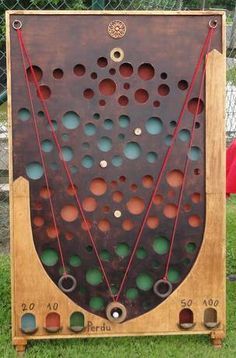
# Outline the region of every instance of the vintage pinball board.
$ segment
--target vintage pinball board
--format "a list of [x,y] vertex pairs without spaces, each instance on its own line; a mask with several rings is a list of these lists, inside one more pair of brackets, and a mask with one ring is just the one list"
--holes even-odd
[[209,334],[218,347],[225,333],[225,195],[224,102],[225,76],[225,18],[223,12],[52,12],[12,11],[7,13],[8,49],[8,85],[11,182],[12,321],[13,343],[19,351],[24,351],[27,341],[36,339],[98,337],[136,335],[192,334]]

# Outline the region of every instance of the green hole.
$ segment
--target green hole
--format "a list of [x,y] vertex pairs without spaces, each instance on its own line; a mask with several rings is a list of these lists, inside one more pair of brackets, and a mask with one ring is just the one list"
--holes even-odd
[[147,251],[142,247],[138,249],[136,253],[136,257],[139,259],[143,259],[146,258],[147,254]]
[[119,118],[119,124],[121,128],[126,128],[128,127],[130,122],[130,118],[129,117],[125,115],[121,115]]
[[84,327],[84,315],[80,312],[75,312],[71,314],[70,319],[70,326],[71,328],[75,327],[78,328],[79,331],[81,327],[81,331]]
[[114,286],[112,286],[111,289],[112,294],[115,295],[118,293],[118,287]]
[[82,166],[88,169],[92,167],[94,163],[94,160],[91,156],[87,155],[83,157],[82,162]]
[[43,175],[43,168],[41,164],[37,162],[32,162],[26,166],[26,173],[29,178],[33,180],[35,180],[40,179]]
[[124,153],[127,158],[133,160],[138,158],[141,154],[141,148],[139,144],[135,142],[128,142],[125,147],[124,149]]
[[172,135],[169,135],[165,137],[165,144],[168,146],[170,146],[172,141]]
[[168,279],[171,283],[175,283],[179,281],[180,279],[180,275],[179,271],[175,270],[177,269],[171,268],[170,268],[168,272],[168,276],[167,274]]
[[79,267],[81,264],[81,260],[79,256],[75,255],[71,256],[71,257],[69,261],[70,265],[74,267]]
[[[58,126],[56,121],[54,120],[51,121],[51,122],[53,130],[56,131]],[[47,129],[50,131],[52,131],[51,127],[48,122],[47,127]]]
[[153,278],[147,273],[142,273],[138,275],[136,279],[136,284],[139,289],[143,291],[147,291],[151,289],[153,286]]
[[135,288],[130,288],[126,291],[126,295],[127,299],[131,300],[135,300],[138,296],[138,290]]
[[100,254],[100,258],[104,261],[109,261],[111,256],[110,255],[109,251],[105,249],[103,249]]
[[30,111],[28,109],[24,108],[20,109],[18,112],[18,116],[20,120],[25,121],[29,120],[30,116]]
[[42,145],[42,150],[45,152],[51,152],[53,148],[53,144],[51,140],[44,140],[43,142],[42,140],[41,147]]
[[192,242],[191,242],[187,244],[186,247],[186,251],[189,253],[194,253],[196,249],[196,244]]
[[103,298],[99,297],[92,297],[89,302],[89,304],[90,308],[94,310],[94,311],[98,311],[103,309],[105,305],[105,302]]
[[197,161],[200,157],[201,156],[201,152],[200,148],[194,146],[192,147],[191,148],[188,153],[188,158],[193,161]]
[[152,163],[151,164],[156,162],[158,157],[158,155],[154,152],[151,152],[147,153],[147,159],[148,163]]
[[116,167],[118,167],[122,165],[122,157],[118,156],[114,156],[112,159],[112,164]]
[[112,142],[110,138],[103,136],[105,137],[101,137],[98,142],[98,147],[101,151],[106,152],[110,151],[112,147]]
[[104,128],[108,130],[111,130],[113,127],[113,121],[110,119],[106,119],[104,122]]
[[148,119],[145,125],[146,129],[149,134],[155,135],[161,133],[163,126],[161,119],[156,117],[152,117]]
[[121,257],[125,257],[128,256],[128,255],[130,251],[130,247],[125,243],[121,243],[117,245],[115,249],[116,254]]
[[62,122],[65,128],[70,129],[74,129],[78,127],[80,122],[80,118],[76,112],[70,111],[68,112],[67,112],[63,115]]
[[186,258],[183,260],[183,264],[186,266],[188,266],[191,262],[192,261],[188,258]]
[[100,270],[96,268],[92,268],[94,269],[89,269],[86,273],[86,281],[90,284],[94,286],[96,286],[100,284],[103,280],[103,278],[102,274]]
[[54,266],[58,261],[58,255],[56,251],[52,249],[46,249],[42,252],[41,257],[41,259],[44,265],[49,266]]
[[96,132],[96,127],[93,123],[89,123],[85,125],[84,131],[87,136],[91,136],[95,134]]
[[160,255],[166,254],[169,250],[169,241],[164,237],[158,237],[154,239],[153,243],[153,247],[154,251]]
[[159,269],[160,267],[160,262],[156,260],[155,259],[152,263],[152,267],[155,269]]
[[[73,156],[73,152],[71,148],[67,146],[63,146],[61,150],[62,150],[62,156],[64,160],[64,161],[68,161],[72,160]],[[60,156],[61,158],[61,155]]]
[[179,135],[179,139],[184,142],[188,142],[190,139],[190,134],[189,130],[184,129],[180,131],[178,137]]

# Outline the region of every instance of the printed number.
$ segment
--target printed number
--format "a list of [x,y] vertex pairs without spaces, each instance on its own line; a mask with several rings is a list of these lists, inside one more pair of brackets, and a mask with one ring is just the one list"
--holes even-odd
[[207,306],[212,306],[217,307],[219,303],[219,300],[215,299],[217,300],[211,299],[205,299],[203,302],[204,305]]
[[54,311],[58,309],[58,303],[52,303],[54,304],[49,303],[47,306],[48,309],[50,310],[54,310]]
[[192,303],[192,300],[190,299],[188,300],[185,299],[181,300],[181,307],[185,308],[186,307],[191,307]]
[[24,303],[22,303],[21,307],[22,305],[22,311],[26,311],[30,310],[30,311],[34,309],[35,305],[34,303],[31,303],[28,305]]

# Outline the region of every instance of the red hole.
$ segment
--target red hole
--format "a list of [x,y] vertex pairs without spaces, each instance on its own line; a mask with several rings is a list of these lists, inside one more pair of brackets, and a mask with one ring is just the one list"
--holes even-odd
[[93,79],[97,79],[97,75],[94,71],[92,74],[91,72],[91,78]]
[[39,227],[43,226],[44,222],[44,221],[43,217],[39,216],[35,216],[33,219],[33,224],[38,227]]
[[139,65],[138,71],[138,75],[144,80],[149,80],[153,78],[155,73],[155,71],[152,65],[148,63],[145,63],[140,66]]
[[195,192],[195,194],[194,192],[191,196],[191,200],[194,201],[192,202],[196,204],[200,202],[201,198],[200,193]]
[[103,211],[104,213],[108,213],[110,211],[110,207],[106,205],[106,206],[103,207]]
[[91,221],[87,219],[86,218],[86,223],[84,220],[81,225],[81,226],[84,231],[87,231],[91,229],[92,225]]
[[123,85],[124,89],[128,90],[130,88],[130,84],[128,83],[124,83],[124,87]]
[[119,69],[120,73],[123,77],[130,77],[133,73],[133,69],[132,65],[128,63],[125,63],[121,65]]
[[118,100],[118,103],[122,106],[126,106],[127,105],[129,101],[127,97],[125,96],[120,96]]
[[53,73],[53,77],[56,79],[61,79],[63,76],[63,70],[62,70],[59,68],[58,68],[54,70]]
[[167,204],[166,206],[165,204],[164,211],[163,210],[164,214],[166,217],[171,219],[176,217],[177,213],[177,206],[174,204]]
[[52,191],[51,189],[46,187],[47,186],[43,186],[40,191],[40,197],[44,199],[49,199],[52,195]]
[[116,71],[114,68],[111,68],[109,71],[109,72],[111,75],[115,75]]
[[73,196],[75,195],[78,189],[76,185],[74,184],[72,185],[70,184],[67,189],[67,191],[68,195]]
[[98,66],[102,67],[106,67],[108,63],[107,59],[104,57],[100,57],[97,61]]
[[148,102],[147,101],[149,97],[148,92],[144,89],[140,89],[136,91],[135,94],[135,98],[137,102],[142,103]]
[[182,80],[178,82],[178,88],[181,90],[186,90],[188,87],[188,82],[186,80]]
[[126,177],[124,176],[120,176],[119,178],[120,182],[124,182],[122,183],[126,182]]
[[74,235],[70,232],[66,232],[65,235],[65,239],[69,241],[73,239]]
[[147,175],[142,178],[142,183],[144,187],[148,189],[152,187],[154,182],[153,177],[149,175]]
[[100,100],[99,103],[100,106],[105,106],[106,104],[105,100]]
[[107,219],[104,219],[100,220],[98,224],[98,228],[103,232],[108,232],[110,229],[110,224],[108,220]]
[[145,207],[144,200],[138,197],[132,197],[127,203],[126,205],[129,212],[134,215],[138,215],[142,213]]
[[103,80],[99,83],[99,89],[102,94],[108,96],[114,94],[114,93],[116,90],[116,85],[114,81],[108,78],[107,78]]
[[183,181],[183,173],[179,170],[171,170],[173,171],[168,172],[166,176],[166,179],[169,185],[173,187],[178,187],[182,185]]
[[33,203],[33,209],[38,210],[42,210],[42,206],[43,207],[41,202],[36,201],[38,202]]
[[99,196],[103,195],[106,191],[107,189],[107,185],[104,179],[100,178],[96,178],[92,180],[90,184],[90,190],[94,195]]
[[162,96],[167,96],[169,94],[170,90],[169,86],[165,84],[163,84],[159,86],[158,89],[158,93]]
[[201,225],[201,220],[199,216],[197,215],[193,215],[189,217],[188,221],[190,226],[195,227],[193,228],[198,227]]
[[85,66],[81,64],[77,64],[74,68],[74,71],[75,75],[79,76],[80,77],[84,75],[86,71]]
[[160,205],[163,201],[163,197],[160,195],[156,195],[153,200],[153,203],[156,205]]
[[68,222],[72,222],[76,220],[78,216],[78,209],[73,205],[65,205],[61,210],[61,216],[63,219],[64,220]]
[[132,184],[130,187],[131,191],[136,192],[138,187],[136,184]]
[[153,106],[156,107],[160,107],[160,102],[157,100],[153,102]]
[[97,203],[95,199],[91,197],[88,197],[84,199],[82,203],[83,209],[88,212],[92,212],[96,209],[97,205]]
[[112,197],[113,201],[118,203],[122,201],[123,197],[123,194],[119,191],[117,191],[113,193]]
[[35,76],[37,81],[40,81],[43,75],[43,73],[40,67],[36,66],[33,65],[32,68],[28,67],[27,70],[27,72],[28,80],[32,82],[34,81],[33,76],[31,69],[33,70]]
[[147,225],[150,229],[154,229],[158,227],[159,223],[159,219],[157,217],[151,216],[149,217],[148,217],[147,221]]
[[191,206],[189,204],[185,204],[184,207],[183,207],[185,212],[187,212],[191,211]]
[[122,224],[122,228],[126,231],[128,231],[132,230],[134,226],[133,222],[129,219],[125,219],[127,220],[124,220]]
[[54,225],[50,225],[47,229],[47,231],[46,229],[48,237],[52,239],[56,238],[59,234],[58,228],[57,230],[55,226],[54,228]]
[[91,89],[89,88],[85,90],[83,94],[85,98],[89,99],[93,98],[94,94],[94,91]]
[[37,91],[37,96],[40,97],[40,94],[43,99],[48,99],[51,95],[51,91],[49,87],[45,85],[41,85]]
[[204,107],[204,104],[202,100],[197,98],[195,98],[191,99],[188,103],[188,110],[193,114],[199,114],[203,111]]

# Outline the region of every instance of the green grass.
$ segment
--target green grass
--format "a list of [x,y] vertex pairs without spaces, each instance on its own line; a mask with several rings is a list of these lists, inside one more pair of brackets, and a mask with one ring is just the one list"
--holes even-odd
[[231,67],[233,68],[228,69],[226,73],[227,82],[229,82],[233,85],[236,85],[236,67]]
[[[216,351],[209,343],[209,338],[205,336],[176,336],[124,338],[69,340],[35,341],[28,344],[26,358],[78,358],[83,357],[90,358],[98,358],[102,357],[111,358],[134,358],[142,357],[155,358],[159,357],[164,358],[197,358],[201,357],[208,358],[232,358],[236,356],[236,307],[235,303],[236,293],[236,282],[227,282],[227,335],[222,349]],[[8,255],[0,255],[0,270],[1,274],[0,287],[0,358],[15,358],[15,352],[11,345],[10,320],[10,277],[9,273],[10,267]],[[227,206],[227,273],[236,273],[236,242],[235,238],[236,230],[236,196],[229,199]]]

